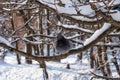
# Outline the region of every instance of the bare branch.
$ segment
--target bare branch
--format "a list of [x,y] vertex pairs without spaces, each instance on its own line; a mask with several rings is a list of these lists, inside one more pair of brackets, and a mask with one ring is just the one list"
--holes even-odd
[[98,6],[94,4],[90,4],[93,10],[95,10],[96,14],[102,16],[106,22],[112,23],[110,24],[113,25],[115,27],[120,27],[120,22],[113,20],[113,19],[110,15],[106,14],[103,12],[101,12],[103,11],[99,9],[99,11],[96,6]]
[[26,20],[26,23],[22,26],[14,31],[12,34],[13,35],[18,31],[26,26],[34,17],[33,15],[27,22]]
[[120,78],[120,77],[116,78],[109,77],[103,76],[96,74],[95,73],[90,71],[94,76],[93,75],[92,79],[89,80],[92,80],[94,78],[100,78],[110,80],[108,79],[113,80],[119,80]]
[[36,45],[45,44],[52,44],[50,42],[46,41],[31,41],[26,38],[22,38],[22,40],[28,43]]
[[19,52],[15,54],[21,54],[19,55],[25,56],[37,61],[55,61],[65,58],[70,55],[73,54],[75,54],[80,53],[80,52],[85,50],[95,45],[99,40],[103,38],[108,34],[116,28],[114,27],[110,27],[110,28],[106,30],[93,41],[88,44],[84,46],[82,46],[77,49],[73,49],[71,50],[67,53],[59,55],[51,56],[46,56],[40,57],[26,54],[25,52],[17,50],[16,48],[10,47],[4,44],[1,44],[1,46],[5,47],[3,48],[11,49],[13,51]]

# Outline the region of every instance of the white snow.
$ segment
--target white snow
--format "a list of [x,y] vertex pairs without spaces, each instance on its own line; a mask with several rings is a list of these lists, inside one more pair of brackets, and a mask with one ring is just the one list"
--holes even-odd
[[71,55],[66,58],[61,60],[62,63],[67,63],[74,64],[78,62],[80,60],[77,59],[77,55]]
[[115,5],[120,4],[120,0],[113,0],[108,4],[111,5]]
[[120,11],[114,10],[116,12],[112,14],[110,14],[114,20],[119,21],[120,21],[120,16],[119,18],[120,14]]
[[[65,59],[61,60],[61,62],[54,62],[52,61],[46,62],[47,70],[49,77],[49,79],[47,80],[90,80],[91,76],[90,71],[94,71],[94,70],[89,68],[90,64],[89,62],[89,58],[85,56],[88,54],[84,53],[82,61],[77,60],[77,55],[73,55],[69,56]],[[16,57],[15,54],[8,53],[4,61],[6,62],[0,62],[0,80],[44,80],[43,75],[44,77],[43,70],[42,68],[39,68],[39,64],[37,62],[33,61],[33,64],[26,64],[25,62],[25,58],[23,57],[21,57],[22,64],[21,65],[17,65]],[[66,69],[66,65],[69,64],[70,64],[70,69]],[[116,73],[117,72],[113,73],[114,78],[115,77],[118,77]],[[110,66],[112,67],[111,69],[115,71],[115,67]],[[101,79],[96,79],[99,80],[103,80]]]
[[[17,7],[13,8],[15,9],[19,9],[21,6],[25,5],[28,1],[29,0],[25,0],[22,2],[17,2],[19,3],[14,2],[10,2],[12,1],[8,2],[0,3],[1,4],[5,5],[10,4],[14,4],[15,5],[16,3]],[[9,11],[13,10],[13,9],[7,8],[3,8],[3,10]]]
[[[94,18],[92,18],[84,17],[86,16],[93,17],[91,16],[95,16],[95,11],[93,10],[92,9],[90,5],[77,5],[80,7],[77,8],[80,13],[84,15],[86,15],[84,16],[79,15],[77,13],[75,7],[73,7],[73,2],[72,4],[71,0],[61,0],[61,2],[64,2],[62,3],[66,5],[64,6],[60,6],[58,5],[58,1],[52,0],[47,1],[49,0],[37,0],[44,4],[50,7],[55,9],[60,13],[72,14],[71,15],[71,17],[77,19],[77,20],[88,21],[95,21],[102,19],[102,17],[99,17],[98,19]],[[96,3],[97,8],[101,10],[103,11],[101,12],[104,12],[109,11],[103,7],[106,5],[102,2],[98,2],[100,3]],[[120,17],[118,17],[120,14],[119,10],[117,13],[111,14],[112,18],[117,21],[120,21]],[[120,4],[120,0],[112,0],[108,5],[108,6],[117,5],[115,4]],[[73,0],[73,1],[77,3],[77,1],[75,1]]]
[[[84,78],[86,78],[86,80],[89,80],[90,76],[89,62],[87,58],[83,60],[83,62],[82,63],[78,61],[76,61],[76,56],[75,56],[72,55],[67,58],[66,59],[67,62],[66,63],[63,59],[61,62],[51,62],[53,61],[46,62],[47,67],[47,71],[49,75],[49,79],[47,80],[75,80],[75,78],[82,80]],[[39,64],[37,62],[33,61],[33,64],[29,65],[24,63],[25,61],[23,57],[21,59],[22,63],[21,65],[17,65],[16,58],[17,57],[13,54],[10,54],[9,52],[5,58],[4,63],[0,63],[0,80],[44,80],[43,75],[44,77],[43,73],[43,69],[41,68],[39,68]],[[70,64],[71,69],[66,69],[66,66],[69,62]],[[72,60],[75,62],[71,63],[71,61]]]
[[[82,16],[71,16],[72,18],[83,21],[87,21],[92,22],[93,21],[97,21],[99,19],[94,18],[93,19],[91,18],[92,19]],[[100,19],[102,18],[98,18]]]
[[109,23],[104,23],[103,27],[96,31],[90,38],[86,39],[85,43],[84,41],[84,46],[85,46],[89,44],[96,39],[105,31],[111,27],[111,24]]
[[93,33],[93,31],[91,30],[86,29],[79,27],[75,25],[67,25],[63,24],[60,22],[59,21],[57,25],[61,26],[65,28],[73,29],[77,29],[81,31],[89,33]]
[[9,41],[4,38],[1,36],[0,37],[0,43],[6,44],[7,45],[11,47],[12,47],[12,46]]
[[73,7],[70,6],[72,6],[72,2],[69,0],[65,1],[67,2],[61,1],[64,2],[65,6],[64,7],[62,6],[56,5],[59,3],[57,1],[53,0],[48,0],[50,1],[46,0],[37,0],[41,2],[42,2],[42,3],[47,5],[52,8],[56,9],[59,13],[63,13],[76,14],[77,13]]
[[[2,23],[6,20],[8,19],[6,18],[0,17],[0,22]],[[2,24],[1,23],[1,25],[2,25]]]
[[[57,4],[58,2],[54,0],[48,0],[50,1],[46,0],[37,0],[40,2],[48,6],[57,10],[57,12],[62,13],[70,14],[71,16],[72,17],[79,20],[86,21],[96,21],[96,18],[92,19],[85,17],[79,16],[75,16],[73,15],[77,15],[77,11],[76,10],[74,6],[73,8],[73,5],[71,1],[72,0],[60,0],[64,3],[62,4],[65,4],[64,8],[63,6],[60,6]],[[78,5],[79,7],[78,6],[78,11],[83,15],[91,17],[95,15],[95,11],[91,9],[90,5],[84,5],[86,6],[81,5],[83,6]],[[78,3],[77,2],[77,1],[74,0],[74,2]]]
[[[90,71],[92,70],[88,67],[90,67],[89,58],[83,57],[82,61],[79,61],[77,57],[77,55],[71,55],[64,59],[63,59],[59,62],[51,62],[53,61],[46,62],[47,70],[49,77],[49,79],[47,80],[89,80],[91,76]],[[17,62],[16,57],[13,52],[13,54],[11,54],[9,52],[5,58],[5,60],[1,62],[0,63],[0,80],[44,80],[43,68],[39,68],[39,64],[35,61],[32,62],[34,63],[30,65],[25,63],[25,60],[23,56],[21,59],[22,63],[21,65],[17,65]],[[78,14],[77,13],[75,9],[72,5],[73,5],[71,1],[72,0],[62,0],[63,4],[65,4],[65,6],[60,6],[56,4],[59,2],[56,0],[38,0],[41,2],[55,9],[60,13],[74,14]],[[104,32],[111,27],[111,24],[109,23],[104,23],[103,27],[95,32],[90,38],[86,39],[86,40],[84,43],[85,46],[89,44],[97,38]],[[85,5],[87,6],[81,6],[79,7],[80,13],[86,16],[87,16],[91,17],[95,15],[94,9],[93,11],[89,5]],[[58,25],[62,25],[63,27],[68,28],[77,29],[86,32],[93,33],[93,31],[82,28],[75,25],[66,25],[59,23],[58,24]],[[72,17],[79,20],[86,21],[95,21],[98,19],[90,19],[86,17],[80,16],[70,16]],[[117,13],[111,14],[112,18],[117,21],[120,21],[120,17],[118,17],[120,14],[120,13],[118,10]],[[12,46],[10,43],[10,42],[1,36],[0,37],[0,43],[7,44],[5,45]],[[120,2],[120,0],[114,0],[109,4],[119,4]],[[15,8],[19,8],[22,5],[26,4],[27,0],[23,1],[25,2],[19,3],[19,5]],[[70,69],[66,69],[66,65],[69,64],[70,64]],[[39,44],[42,42],[34,42],[34,44]],[[114,76],[118,75],[115,73],[117,72],[113,73],[113,77]],[[80,46],[75,47],[77,48],[84,47],[80,45]],[[3,9],[10,10],[10,9],[3,8]],[[12,3],[10,4],[14,4],[16,3]],[[96,80],[100,80],[102,79],[98,79]],[[115,72],[115,67],[114,70]],[[55,3],[56,5],[54,5]],[[31,43],[33,43],[32,41]],[[109,66],[111,67],[113,66]],[[110,68],[112,69],[114,68]]]
[[89,15],[91,17],[95,15],[95,11],[91,9],[91,6],[89,5],[83,5],[85,6],[80,6],[79,9],[81,14],[85,15]]
[[0,2],[0,4],[4,5],[11,4],[15,4],[22,5],[26,4],[28,0],[24,0],[23,2],[18,2],[18,3],[10,1],[8,2],[3,2],[5,3]]
[[22,38],[23,40],[32,44],[43,44],[43,42],[41,41],[31,41],[26,38]]
[[[89,68],[90,64],[89,62],[89,58],[85,56],[88,54],[84,53],[82,61],[77,60],[77,55],[73,55],[69,56],[65,59],[62,59],[61,62],[54,62],[52,61],[46,62],[47,70],[49,77],[49,79],[47,80],[90,80],[90,79],[92,75],[91,75],[90,71],[94,71],[94,70]],[[23,56],[21,59],[22,63],[21,65],[17,65],[16,58],[16,56],[14,54],[8,53],[4,61],[6,62],[0,62],[0,80],[44,80],[43,75],[44,77],[43,70],[42,68],[39,68],[39,64],[37,62],[33,61],[33,64],[27,64],[25,63],[25,59]],[[72,69],[66,69],[67,64],[70,64],[70,68]],[[114,75],[112,76],[117,77],[117,74],[115,73],[112,74]],[[115,67],[111,68],[111,69],[115,70]],[[99,80],[103,80],[101,79],[96,79]]]
[[15,65],[17,66],[6,64],[2,64],[1,66],[0,64],[1,69],[0,70],[0,80],[44,80],[42,79],[43,77],[42,69],[39,68],[34,66],[28,65]]

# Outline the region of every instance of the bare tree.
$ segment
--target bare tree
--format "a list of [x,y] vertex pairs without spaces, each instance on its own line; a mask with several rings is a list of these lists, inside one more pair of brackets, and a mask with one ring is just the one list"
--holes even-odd
[[[4,12],[1,12],[7,14],[7,20],[4,21],[4,25],[2,24],[1,30],[5,30],[4,31],[1,36],[9,35],[11,36],[6,38],[12,38],[11,42],[13,43],[17,43],[17,47],[12,47],[2,42],[0,42],[1,46],[10,50],[11,51],[15,52],[17,55],[19,65],[20,63],[20,55],[26,57],[26,62],[31,64],[33,59],[34,60],[38,61],[40,65],[44,70],[47,78],[48,78],[45,61],[56,61],[65,58],[70,55],[79,53],[79,59],[82,59],[83,54],[83,50],[84,51],[88,50],[90,53],[90,64],[91,68],[93,68],[97,66],[97,69],[100,69],[103,76],[102,77],[103,78],[108,79],[112,79],[108,77],[113,74],[111,73],[110,63],[111,64],[109,60],[112,60],[107,56],[111,54],[107,52],[107,50],[111,50],[114,61],[113,62],[116,68],[118,75],[120,75],[120,71],[119,66],[117,59],[116,52],[113,50],[115,49],[119,50],[120,46],[119,42],[120,40],[120,33],[119,35],[120,29],[120,19],[115,16],[119,14],[119,10],[114,10],[118,8],[115,7],[119,7],[120,3],[116,3],[116,0],[97,0],[90,2],[86,0],[83,1],[79,0],[68,0],[68,2],[64,2],[63,0],[55,0],[51,1],[43,0],[26,0],[22,2],[19,1],[15,4],[10,2],[0,6],[0,9]],[[61,30],[65,37],[71,41],[75,44],[71,50],[68,53],[56,55],[54,49],[56,48],[52,45],[54,45],[56,38],[57,34],[57,30]],[[97,77],[101,77],[93,73],[93,75]],[[22,50],[26,47],[26,52]],[[8,28],[8,24],[11,29],[10,31]],[[7,33],[11,31],[11,35]],[[68,3],[69,1],[69,6],[67,5]],[[88,11],[86,10],[84,9],[88,9]],[[11,18],[12,15],[12,20]],[[96,51],[97,53],[94,52]]]

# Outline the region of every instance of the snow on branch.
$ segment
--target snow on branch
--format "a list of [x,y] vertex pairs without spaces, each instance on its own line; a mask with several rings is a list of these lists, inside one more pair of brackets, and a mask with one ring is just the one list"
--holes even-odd
[[24,36],[24,38],[35,37],[41,37],[39,36],[49,38],[53,39],[57,37],[55,37],[50,35],[38,34],[29,34],[31,35]]
[[26,4],[28,0],[24,0],[23,2],[16,2],[18,3],[10,1],[8,2],[3,2],[5,3],[0,2],[0,4],[5,5],[9,5],[7,4],[12,5],[25,5]]
[[[74,15],[80,13],[78,14],[84,15],[90,17],[95,16],[95,14],[94,10],[91,9],[90,5],[88,5],[78,4],[80,3],[76,0],[77,1],[73,0],[75,1],[69,0],[66,1],[64,0],[57,1],[53,0],[48,0],[50,1],[46,0],[36,0],[39,2],[45,5],[49,6],[49,7],[57,10],[57,12],[62,13],[64,13]],[[60,4],[64,4],[65,5],[60,5]]]
[[[95,24],[99,23],[97,22],[100,21],[98,22],[103,22],[103,18],[99,16],[96,16],[95,12],[91,7],[90,5],[86,5],[82,6],[81,5],[76,7],[80,8],[79,9],[79,13],[77,13],[74,6],[72,5],[71,0],[67,1],[69,0],[65,1],[66,0],[62,1],[64,0],[61,1],[65,3],[65,7],[62,7],[56,4],[55,6],[55,3],[54,5],[52,4],[48,4],[48,0],[46,4],[46,0],[37,0],[38,3],[45,8],[51,11],[53,11],[57,14],[70,20],[76,23],[80,23],[78,24],[82,23],[90,25]],[[55,0],[50,0],[52,1],[54,2],[53,3],[55,2],[54,1]],[[56,7],[57,6],[57,9]]]
[[39,8],[37,7],[33,7],[35,6],[27,8],[23,8],[19,7],[21,8],[16,7],[11,9],[7,8],[3,8],[3,10],[7,11],[10,12],[8,11],[12,11],[25,10],[29,10]]
[[95,40],[97,40],[95,39],[99,37],[97,36],[99,36],[105,31],[111,27],[111,24],[109,23],[104,23],[103,27],[95,32],[90,38],[86,39],[85,43],[84,41],[84,46],[85,46],[94,41]]
[[1,36],[0,37],[0,44],[4,44],[8,46],[12,47],[12,46],[9,41],[4,38]]
[[63,24],[60,22],[59,22],[56,24],[52,23],[51,21],[47,20],[48,23],[55,26],[61,27],[68,30],[72,30],[73,32],[73,30],[78,32],[82,32],[90,34],[93,34],[94,32],[94,31],[82,28],[78,26],[74,25],[67,25]]
[[120,11],[116,11],[114,14],[110,14],[112,18],[116,21],[119,21],[120,23],[120,17],[117,16],[120,16]]
[[25,1],[17,3],[15,2],[10,2],[12,1],[8,2],[0,3],[1,4],[6,5],[10,4],[8,5],[16,5],[18,6],[13,9],[4,8],[3,9],[3,10],[8,11],[14,10],[14,9],[18,9],[24,5],[29,1],[27,0],[23,0]]
[[48,41],[31,41],[28,39],[26,38],[35,37],[43,37],[53,39],[57,38],[55,37],[50,35],[38,34],[32,34],[28,35],[24,35],[23,37],[16,36],[13,36],[13,38],[17,38],[10,43],[13,43],[17,41],[22,40],[32,44],[36,44],[34,45],[38,44],[36,45],[41,44],[52,44]]
[[93,31],[91,30],[85,29],[77,26],[75,25],[66,25],[59,22],[58,23],[57,25],[62,27],[65,28],[74,30],[78,30],[82,32],[89,33],[91,33],[92,35]]
[[[81,4],[77,5],[77,6],[79,13],[76,11],[76,7],[74,7],[71,1],[72,0],[66,0],[68,1],[62,0],[61,0],[65,6],[59,6],[58,4],[59,2],[52,0],[48,1],[49,0],[37,0],[37,2],[47,9],[50,9],[48,10],[53,11],[59,15],[68,19],[76,23],[82,24],[82,23],[90,25],[99,23],[107,22],[112,23],[112,25],[118,26],[119,25],[120,17],[116,17],[120,15],[120,12],[118,11],[115,13],[111,12],[112,10],[111,11],[112,4],[116,5],[118,3],[119,5],[120,1],[119,0],[115,0],[111,1],[112,2],[108,5],[106,5],[106,8],[104,2],[88,3],[90,4],[84,5]],[[110,9],[110,10],[108,9],[109,7]],[[50,4],[53,3],[55,4]],[[94,5],[96,6],[93,6]],[[105,14],[106,13],[108,14]],[[109,16],[110,15],[112,16]]]
[[[80,53],[80,52],[85,50],[96,44],[99,40],[103,38],[109,33],[115,29],[115,27],[111,27],[109,23],[105,23],[104,26],[99,30],[102,31],[99,35],[99,36],[95,38],[96,39],[91,41],[91,43],[85,45],[87,46],[81,46],[77,48],[73,49],[72,49],[67,53],[53,56],[38,56],[30,55],[25,52],[19,50],[15,48],[5,44],[6,42],[0,45],[3,46],[5,48],[9,49],[10,47],[10,50],[18,52],[18,53],[15,54],[21,54],[19,55],[25,56],[34,60],[39,61],[37,62],[42,61],[54,61],[59,60],[65,58],[70,55]],[[108,28],[105,28],[106,27]]]
[[107,35],[112,31],[116,28],[115,27],[111,27],[111,24],[107,23],[104,23],[103,27],[96,32],[100,35],[97,35],[95,39],[90,41],[90,42],[85,44],[84,42],[85,45],[83,47],[82,45],[76,48],[72,49],[67,53],[53,56],[38,56],[30,55],[25,52],[19,50],[15,48],[5,44],[7,43],[9,43],[5,40],[7,42],[5,42],[3,43],[4,39],[3,41],[0,41],[4,44],[1,44],[1,46],[3,46],[5,48],[9,49],[10,47],[10,50],[18,52],[18,53],[15,54],[21,54],[19,55],[25,56],[37,61],[54,61],[59,60],[65,58],[70,55],[75,54],[76,54],[89,48],[92,46],[93,46],[103,38]]
[[120,4],[120,0],[112,0],[109,4],[109,6],[116,5]]
[[28,43],[35,44],[33,45],[45,44],[50,44],[50,42],[46,41],[31,41],[26,38],[22,38],[22,40],[27,42]]
[[[119,23],[120,18],[118,16],[117,20],[116,17],[120,14],[118,13],[113,13],[110,17],[110,14],[109,16],[110,12],[108,12],[109,14],[105,14],[100,8],[98,11],[98,5],[96,4],[90,4],[92,9],[95,10],[96,14],[102,16],[103,17],[105,22],[112,23],[110,24],[117,28],[118,27],[120,27],[120,21]],[[112,17],[111,18],[111,16],[112,16]],[[114,18],[113,19],[113,17],[114,17]]]

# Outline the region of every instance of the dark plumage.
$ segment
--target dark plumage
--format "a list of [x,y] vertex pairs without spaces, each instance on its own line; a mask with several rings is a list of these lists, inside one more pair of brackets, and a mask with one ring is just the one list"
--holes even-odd
[[62,36],[60,32],[57,37],[56,44],[56,48],[57,52],[61,53],[65,53],[69,52],[70,48],[71,50],[71,45],[70,41],[63,36]]

